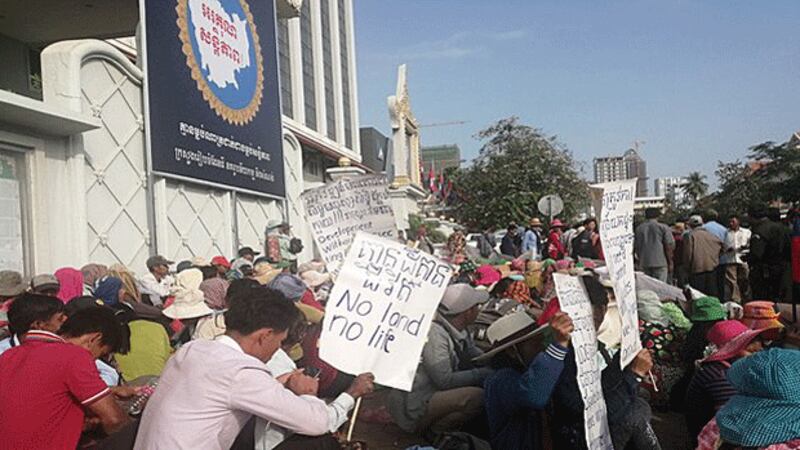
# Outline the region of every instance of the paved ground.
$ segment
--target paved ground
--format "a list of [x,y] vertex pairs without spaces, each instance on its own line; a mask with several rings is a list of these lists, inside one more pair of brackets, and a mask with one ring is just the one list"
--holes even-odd
[[[354,433],[354,440],[361,440],[366,442],[371,450],[383,450],[404,449],[413,445],[425,443],[422,438],[402,431],[395,424],[379,424],[358,420]],[[661,443],[663,450],[689,450],[686,429],[682,415],[671,413],[656,413],[652,423]],[[382,403],[382,392],[377,395],[364,401],[361,409],[368,410],[379,407]]]

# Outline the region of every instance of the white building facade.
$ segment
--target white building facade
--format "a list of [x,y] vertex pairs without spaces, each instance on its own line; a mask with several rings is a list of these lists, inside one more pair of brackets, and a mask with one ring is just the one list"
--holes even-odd
[[684,177],[661,177],[655,179],[654,184],[655,195],[658,196],[663,197],[673,205],[678,206],[688,202],[689,198],[686,193],[684,185],[685,186],[688,180]]
[[[313,256],[312,238],[305,226],[299,196],[303,190],[326,182],[326,170],[343,157],[360,166],[358,110],[352,0],[306,0],[301,8],[296,1],[279,0],[278,38],[283,114],[283,150],[286,179],[286,199],[278,199],[197,181],[158,176],[149,170],[145,148],[142,77],[133,40],[74,39],[97,35],[132,36],[136,26],[136,2],[110,0],[90,9],[79,2],[64,0],[58,6],[85,14],[82,21],[55,20],[56,15],[31,19],[29,10],[37,5],[16,5],[5,11],[7,20],[18,24],[13,28],[1,30],[0,53],[13,50],[0,77],[0,222],[0,269],[15,269],[30,275],[68,266],[79,267],[87,262],[121,263],[141,274],[147,257],[157,253],[177,261],[193,257],[232,256],[240,245],[263,249],[264,229],[270,219],[287,219],[307,246],[301,259]],[[31,68],[40,65],[40,74]]]

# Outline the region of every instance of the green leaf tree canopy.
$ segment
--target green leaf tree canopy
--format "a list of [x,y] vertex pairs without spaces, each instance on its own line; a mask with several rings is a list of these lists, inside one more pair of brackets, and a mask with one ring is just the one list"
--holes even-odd
[[579,175],[574,159],[568,149],[553,136],[546,136],[541,130],[520,123],[516,116],[501,120],[476,134],[476,138],[484,142],[479,155],[470,167],[460,169],[454,173],[455,199],[453,203],[455,215],[460,222],[474,229],[484,229],[490,226],[505,227],[512,221],[522,224],[538,214],[537,205],[539,198],[549,194],[560,194],[566,207],[560,217],[572,218],[589,204],[588,185]]

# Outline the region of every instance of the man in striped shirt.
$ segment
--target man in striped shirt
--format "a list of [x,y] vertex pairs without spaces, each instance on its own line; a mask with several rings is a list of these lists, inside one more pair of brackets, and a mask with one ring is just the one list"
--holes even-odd
[[77,312],[63,324],[60,336],[49,331],[33,330],[24,335],[21,345],[12,348],[0,356],[0,432],[2,439],[0,447],[12,449],[76,449],[84,425],[85,409],[95,415],[107,434],[119,430],[128,420],[126,415],[116,403],[109,388],[101,379],[95,365],[95,359],[128,348],[128,335],[125,328],[110,309],[97,307]]

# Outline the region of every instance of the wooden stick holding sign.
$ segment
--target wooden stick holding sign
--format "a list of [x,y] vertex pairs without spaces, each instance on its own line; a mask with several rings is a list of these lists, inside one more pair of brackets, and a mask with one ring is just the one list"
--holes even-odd
[[357,418],[360,408],[363,397],[359,397],[356,401],[352,416],[351,415],[348,431],[346,437],[347,442],[352,442],[352,436]]

